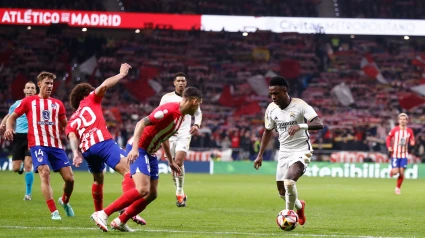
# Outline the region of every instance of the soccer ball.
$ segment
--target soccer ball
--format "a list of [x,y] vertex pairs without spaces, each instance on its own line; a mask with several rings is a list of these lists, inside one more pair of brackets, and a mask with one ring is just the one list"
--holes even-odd
[[282,230],[286,231],[290,231],[296,228],[296,227],[298,223],[298,215],[292,210],[283,210],[278,213],[276,220],[277,224]]

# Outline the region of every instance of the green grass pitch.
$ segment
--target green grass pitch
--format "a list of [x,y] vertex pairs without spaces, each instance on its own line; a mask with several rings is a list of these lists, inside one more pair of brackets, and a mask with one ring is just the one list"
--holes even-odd
[[[134,233],[123,234],[118,231],[101,232],[94,224],[89,217],[93,210],[91,194],[91,174],[84,172],[75,172],[75,188],[70,202],[76,214],[75,218],[67,218],[61,206],[57,205],[63,221],[52,221],[47,207],[40,191],[40,179],[36,173],[32,201],[23,201],[24,189],[24,177],[10,172],[0,172],[0,237],[115,237],[122,235],[129,237],[251,237],[255,236],[270,237],[282,236],[289,237],[425,237],[425,180],[405,180],[402,189],[402,195],[394,195],[395,179],[389,179],[301,178],[297,185],[300,198],[307,201],[306,211],[307,223],[290,232],[281,231],[277,226],[275,220],[276,216],[285,206],[284,201],[278,196],[273,175],[248,176],[244,175],[208,175],[188,174],[186,178],[185,191],[188,195],[188,207],[178,208],[175,204],[175,189],[170,175],[161,175],[159,186],[159,197],[141,214],[149,223],[145,226],[139,226],[129,220],[129,226],[138,230]],[[107,173],[105,177],[104,196],[104,205],[109,204],[121,194],[121,175]],[[52,180],[55,202],[62,193],[62,181],[59,174],[53,174]]]

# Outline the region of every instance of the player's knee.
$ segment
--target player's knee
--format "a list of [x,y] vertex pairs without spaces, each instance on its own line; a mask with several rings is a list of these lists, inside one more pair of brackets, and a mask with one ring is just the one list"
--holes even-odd
[[282,193],[279,193],[280,198],[281,198],[286,201],[285,198],[285,191],[282,195]]
[[149,193],[149,189],[145,187],[138,187],[136,188],[139,193],[141,197],[144,197],[148,195]]
[[158,194],[155,190],[155,192],[153,191],[151,192],[150,192],[148,196],[150,201],[154,201],[158,196]]

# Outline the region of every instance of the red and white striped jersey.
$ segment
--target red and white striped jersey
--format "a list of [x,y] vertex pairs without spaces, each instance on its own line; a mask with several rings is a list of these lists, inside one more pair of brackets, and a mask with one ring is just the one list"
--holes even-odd
[[154,154],[160,147],[162,142],[166,140],[177,132],[181,125],[184,119],[184,115],[182,115],[179,109],[179,103],[172,102],[161,105],[154,110],[148,117],[152,125],[146,126],[140,138],[139,143],[139,148],[142,148],[150,154]]
[[19,116],[26,114],[28,122],[28,147],[39,146],[45,146],[59,148],[63,148],[60,138],[60,119],[66,118],[66,111],[63,103],[59,100],[51,97],[44,99],[37,95],[23,98],[20,105],[13,111]]
[[391,147],[391,140],[394,139],[392,147],[393,148],[392,157],[393,158],[407,158],[408,156],[408,143],[414,143],[415,140],[413,131],[410,128],[402,129],[398,126],[394,128],[393,128],[389,134],[386,140],[387,149]]
[[82,100],[80,102],[79,108],[75,111],[68,122],[66,129],[66,136],[71,132],[75,132],[80,141],[79,147],[83,153],[84,152],[97,143],[113,138],[111,134],[108,130],[106,124],[103,114],[101,105],[102,97],[97,96],[94,91]]

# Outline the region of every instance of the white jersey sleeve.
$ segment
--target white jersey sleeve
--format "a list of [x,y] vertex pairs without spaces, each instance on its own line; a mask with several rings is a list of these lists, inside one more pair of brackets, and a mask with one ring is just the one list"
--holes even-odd
[[272,115],[273,110],[275,110],[277,106],[274,102],[270,103],[266,110],[265,115],[265,127],[267,130],[271,130],[275,129],[276,123],[273,118]]
[[314,109],[309,105],[303,101],[302,105],[304,117],[308,122],[315,118],[315,117],[319,117],[318,116]]
[[194,118],[195,116],[195,120],[194,124],[198,125],[199,127],[201,126],[202,118],[202,112],[199,106],[198,109],[195,113]]

